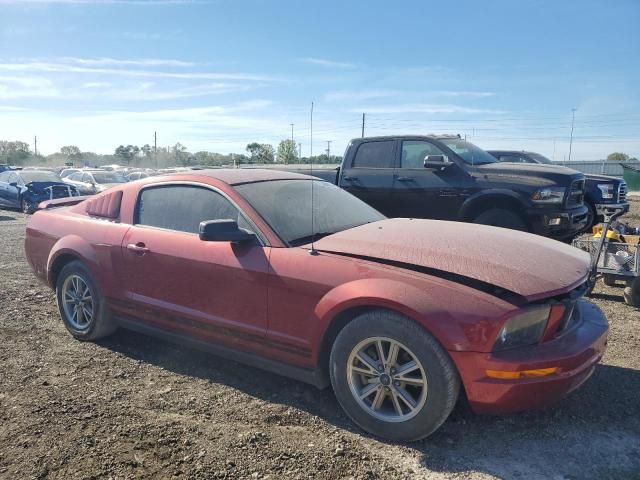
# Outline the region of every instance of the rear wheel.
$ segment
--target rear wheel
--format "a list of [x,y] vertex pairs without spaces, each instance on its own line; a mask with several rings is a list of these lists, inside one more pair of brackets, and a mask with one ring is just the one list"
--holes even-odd
[[430,435],[446,420],[455,404],[459,393],[460,383],[456,369],[445,350],[426,330],[409,319],[390,311],[375,311],[361,315],[345,326],[336,339],[331,352],[330,363],[331,382],[338,401],[355,423],[365,430],[377,436],[396,441],[414,441]]
[[588,202],[583,203],[587,208],[588,212],[587,213],[587,221],[582,233],[590,233],[593,227],[597,222],[596,211],[594,206]]
[[520,215],[510,210],[498,208],[493,208],[479,214],[473,221],[474,223],[499,227],[522,231],[527,231],[528,229],[526,224]]
[[604,274],[603,277],[603,283],[607,286],[611,287],[615,287],[616,285],[616,278],[614,275],[608,274]]
[[81,261],[74,261],[64,266],[58,277],[56,284],[56,293],[59,312],[67,330],[77,339],[87,341],[95,340],[109,335],[115,331],[117,326],[113,319],[102,294],[86,266]]

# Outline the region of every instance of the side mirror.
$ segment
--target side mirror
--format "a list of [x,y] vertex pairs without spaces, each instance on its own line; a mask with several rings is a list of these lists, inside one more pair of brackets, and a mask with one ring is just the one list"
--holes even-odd
[[255,240],[255,235],[247,230],[239,228],[237,222],[231,219],[222,219],[220,220],[210,220],[201,222],[199,226],[199,238],[204,241],[241,243]]
[[424,168],[431,168],[438,169],[449,166],[453,163],[448,160],[448,157],[444,155],[427,155],[424,159]]

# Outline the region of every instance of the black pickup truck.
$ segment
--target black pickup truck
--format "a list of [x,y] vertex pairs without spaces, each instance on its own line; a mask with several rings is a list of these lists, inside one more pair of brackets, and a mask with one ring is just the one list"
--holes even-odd
[[502,163],[485,151],[457,136],[430,135],[426,136],[390,136],[353,139],[348,145],[341,166],[334,170],[313,170],[314,175],[335,183],[390,217],[429,218],[472,222],[522,230],[562,240],[570,238],[586,228],[589,211],[584,203],[585,178],[583,174],[564,167],[533,164],[512,164]]
[[[585,174],[585,204],[588,209],[587,229],[589,229],[595,224],[604,220],[603,215],[606,209],[614,208],[621,209],[626,213],[629,209],[629,203],[626,198],[627,190],[627,185],[623,179],[610,176],[591,174]],[[490,150],[489,153],[501,162],[518,163],[529,163],[553,165],[552,161],[539,153],[524,151]]]

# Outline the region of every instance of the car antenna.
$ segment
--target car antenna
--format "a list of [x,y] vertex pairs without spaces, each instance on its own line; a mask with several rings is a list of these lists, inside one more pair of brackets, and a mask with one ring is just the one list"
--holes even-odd
[[311,102],[310,121],[310,171],[312,179],[311,180],[311,244],[310,255],[318,255],[318,252],[315,250],[314,245],[315,230],[314,229],[314,184],[315,182],[313,178],[313,116],[314,102]]

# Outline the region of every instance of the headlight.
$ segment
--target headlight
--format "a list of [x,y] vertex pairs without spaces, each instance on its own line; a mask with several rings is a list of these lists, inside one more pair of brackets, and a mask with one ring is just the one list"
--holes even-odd
[[507,320],[498,335],[493,348],[494,351],[535,344],[540,341],[545,330],[551,309],[552,308],[548,305],[531,308]]
[[598,189],[601,191],[602,197],[604,199],[613,199],[614,197],[614,185],[612,184],[597,184]]
[[537,203],[562,203],[565,196],[566,188],[564,187],[548,187],[534,192],[531,196],[531,200]]

